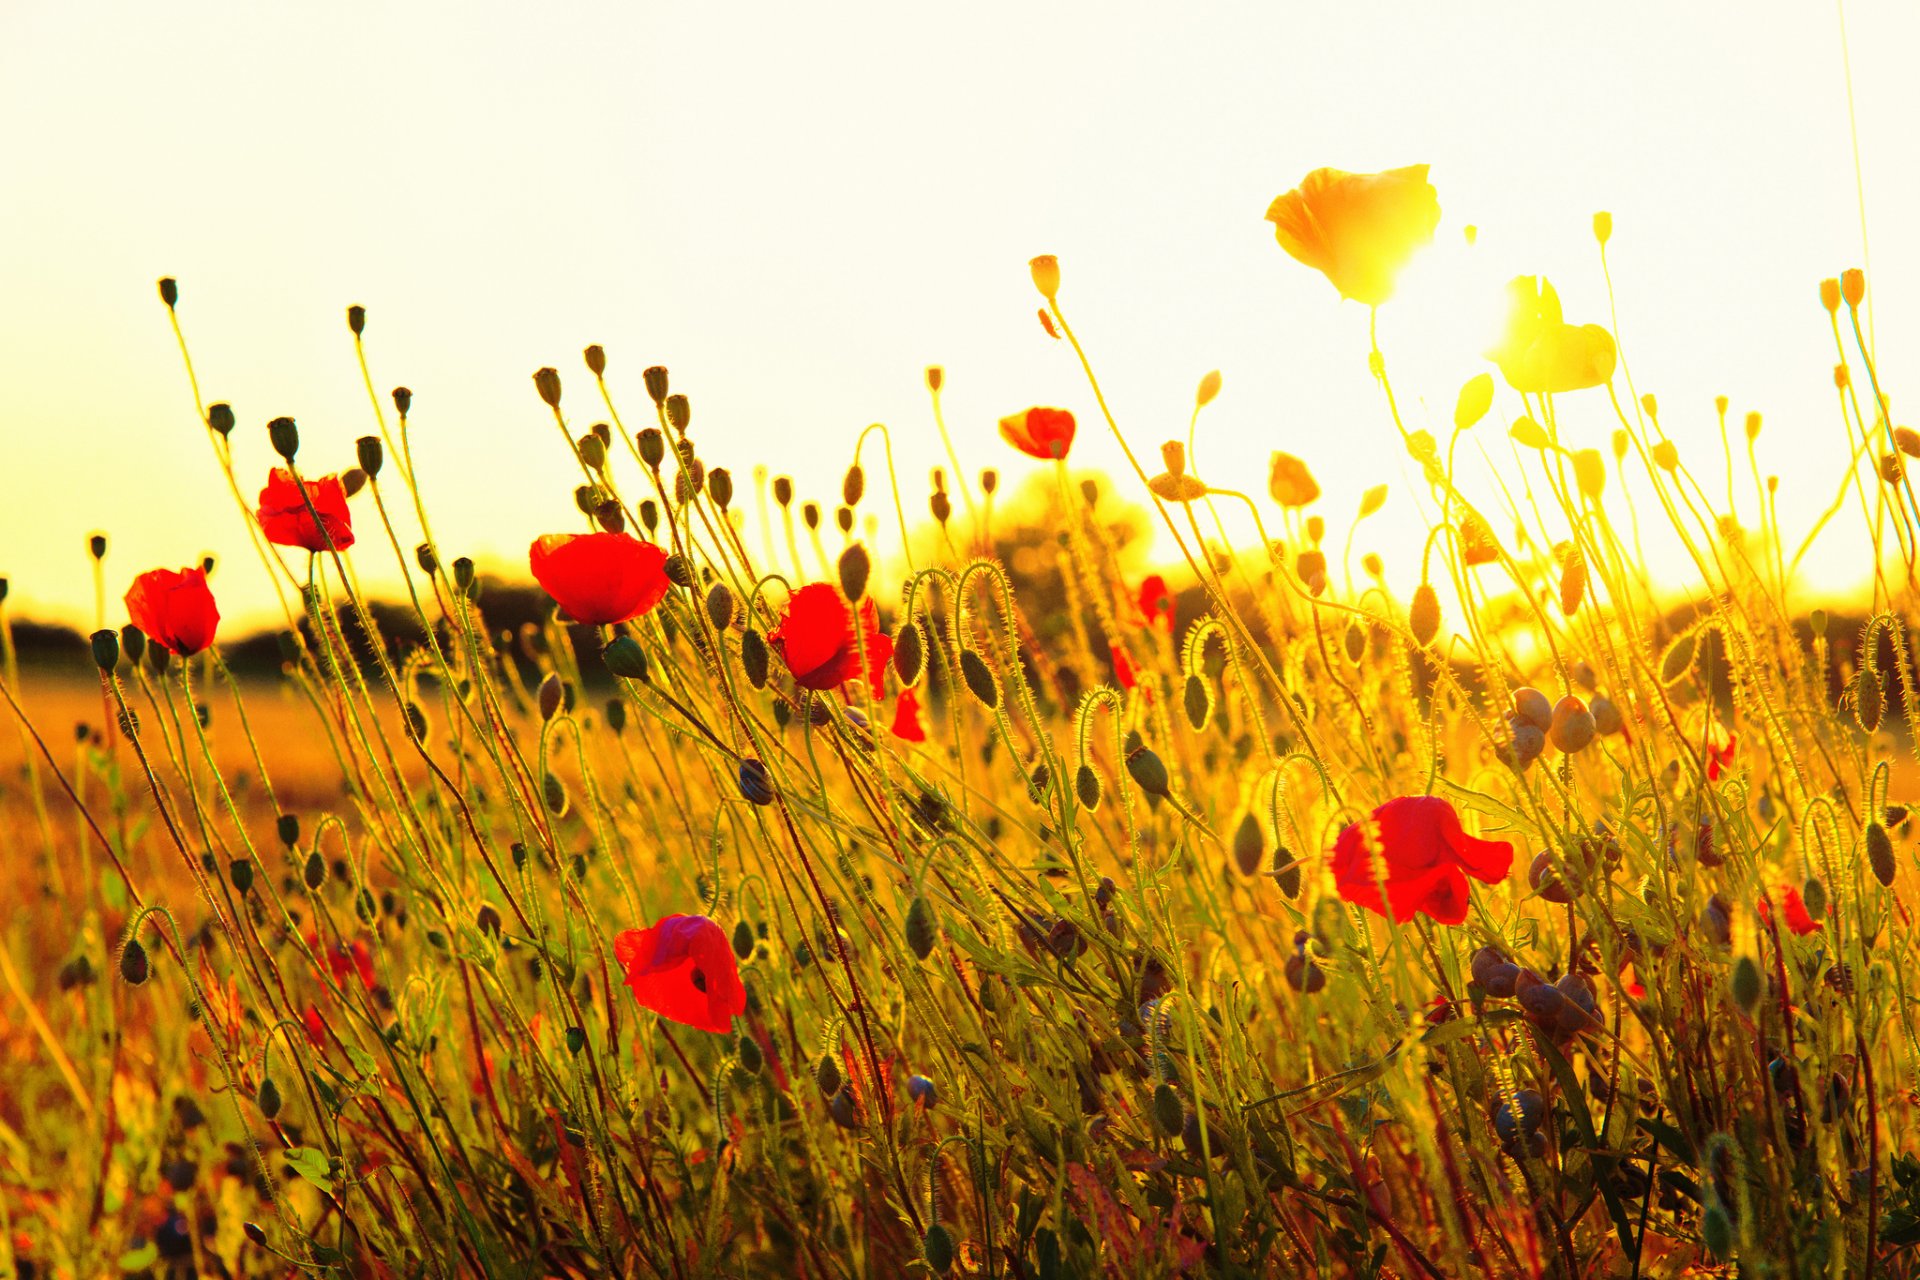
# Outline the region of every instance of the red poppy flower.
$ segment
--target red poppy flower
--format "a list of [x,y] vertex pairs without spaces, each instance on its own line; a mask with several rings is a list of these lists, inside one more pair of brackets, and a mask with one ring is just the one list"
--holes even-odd
[[[1370,822],[1351,823],[1337,838],[1331,866],[1341,899],[1402,921],[1422,911],[1440,924],[1463,923],[1468,909],[1468,875],[1487,883],[1499,883],[1512,867],[1513,847],[1509,842],[1484,840],[1466,835],[1452,805],[1442,797],[1408,797],[1393,798],[1373,811]],[[1386,900],[1382,902],[1380,883],[1385,884]]]
[[648,929],[623,931],[615,939],[614,954],[638,1003],[671,1020],[718,1034],[731,1031],[731,1019],[745,1011],[746,1001],[736,959],[722,928],[705,916],[668,915]]
[[[1790,886],[1783,889],[1784,919],[1790,931],[1798,937],[1823,929],[1823,923],[1814,919],[1808,910],[1798,889]],[[1757,912],[1763,924],[1771,925],[1773,919],[1770,901],[1763,895],[1757,903]]]
[[1370,174],[1357,174],[1326,167],[1309,173],[1297,188],[1275,199],[1265,216],[1275,224],[1276,238],[1283,249],[1299,261],[1324,273],[1344,297],[1374,306],[1390,297],[1395,277],[1416,249],[1430,241],[1441,215],[1436,192],[1428,180],[1428,165],[1418,165]]
[[326,1043],[326,1026],[320,1013],[315,1005],[309,1004],[304,1011],[302,1019],[304,1029],[309,1040],[315,1049],[324,1050]]
[[1171,631],[1174,615],[1174,601],[1165,579],[1158,574],[1147,577],[1142,583],[1139,591],[1138,602],[1140,612],[1150,625],[1157,625]]
[[892,654],[892,639],[879,630],[876,607],[870,597],[861,602],[858,618],[861,635],[856,633],[855,613],[831,584],[815,583],[804,586],[790,598],[782,623],[766,636],[801,687],[818,691],[835,688],[859,674],[862,637],[868,665],[867,680],[875,692],[881,688],[884,669]]
[[1138,683],[1136,670],[1124,651],[1115,644],[1110,643],[1110,654],[1114,669],[1115,680],[1123,690],[1132,690]]
[[670,585],[664,569],[667,554],[657,546],[624,533],[602,532],[581,535],[548,534],[532,542],[529,555],[531,572],[541,586],[574,621],[591,625],[619,623],[645,614],[663,599]]
[[180,656],[190,656],[206,648],[214,639],[220,614],[201,568],[184,568],[178,571],[155,569],[138,576],[124,597],[129,618],[150,640]]
[[331,475],[299,481],[286,468],[274,468],[260,495],[257,519],[268,540],[278,545],[299,547],[315,552],[346,550],[354,544],[345,488],[338,476]]
[[921,709],[915,690],[911,687],[902,689],[896,700],[896,709],[891,728],[893,735],[905,741],[918,743],[926,741],[927,735],[921,719]]
[[1706,776],[1709,782],[1717,781],[1734,762],[1737,745],[1737,737],[1729,730],[1725,730],[1723,739],[1717,742],[1711,739],[1706,743],[1705,750]]
[[1075,417],[1070,411],[1056,408],[1034,407],[1000,419],[999,430],[1002,438],[1025,454],[1043,460],[1065,459],[1071,447],[1076,429]]

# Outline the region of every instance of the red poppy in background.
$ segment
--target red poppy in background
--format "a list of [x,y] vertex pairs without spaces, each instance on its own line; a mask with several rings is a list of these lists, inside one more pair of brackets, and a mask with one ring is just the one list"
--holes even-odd
[[202,568],[192,567],[179,570],[155,569],[137,576],[124,598],[130,621],[153,641],[177,655],[189,657],[212,644],[220,615]]
[[1138,683],[1136,670],[1124,651],[1115,644],[1110,643],[1110,654],[1114,670],[1115,680],[1123,690],[1131,691]]
[[345,550],[354,544],[346,491],[338,476],[332,475],[300,481],[286,468],[274,468],[259,497],[258,522],[269,541],[278,545],[298,547],[314,552]]
[[1065,459],[1071,447],[1077,426],[1071,411],[1055,408],[1033,407],[1021,412],[1004,417],[998,423],[1002,438],[1027,455],[1044,460]]
[[601,532],[586,534],[548,534],[532,542],[529,555],[531,572],[541,587],[577,623],[603,625],[626,621],[645,614],[663,599],[670,585],[664,569],[666,554],[660,547],[625,533]]
[[[1509,842],[1484,840],[1466,835],[1452,805],[1442,797],[1397,797],[1374,810],[1369,821],[1350,824],[1338,836],[1331,865],[1341,899],[1402,922],[1423,911],[1440,924],[1462,924],[1468,911],[1468,875],[1487,883],[1499,883],[1510,871],[1514,850]],[[1383,903],[1380,890],[1382,881],[1387,894]]]
[[911,687],[902,689],[897,698],[895,713],[890,731],[897,737],[905,741],[918,743],[926,741],[927,735],[921,717],[921,709],[915,690]]
[[[1790,931],[1798,937],[1823,929],[1823,924],[1812,917],[1806,906],[1799,890],[1790,886],[1783,889],[1784,921]],[[1757,903],[1757,913],[1763,924],[1771,925],[1773,919],[1770,901],[1763,895]]]
[[1277,242],[1295,259],[1324,273],[1344,297],[1370,305],[1379,305],[1391,295],[1395,277],[1416,249],[1430,241],[1441,217],[1436,191],[1428,180],[1428,165],[1418,165],[1369,174],[1357,174],[1326,167],[1309,173],[1295,189],[1275,199],[1264,217],[1275,224]]
[[868,665],[866,676],[872,690],[880,691],[884,669],[892,654],[892,639],[879,630],[876,607],[870,597],[861,602],[858,618],[860,633],[856,633],[855,613],[832,584],[816,583],[804,586],[790,598],[782,623],[766,636],[801,687],[818,691],[835,688],[859,675],[862,637]]
[[1174,601],[1165,579],[1159,574],[1147,576],[1139,590],[1138,603],[1140,611],[1149,624],[1172,630],[1174,614]]
[[732,1018],[744,1012],[746,1001],[736,959],[722,928],[705,916],[668,915],[648,929],[623,931],[614,940],[614,954],[638,1003],[671,1020],[716,1033],[730,1032]]
[[1706,777],[1709,782],[1717,781],[1734,762],[1738,740],[1731,730],[1722,729],[1719,735],[1710,736],[1704,747]]

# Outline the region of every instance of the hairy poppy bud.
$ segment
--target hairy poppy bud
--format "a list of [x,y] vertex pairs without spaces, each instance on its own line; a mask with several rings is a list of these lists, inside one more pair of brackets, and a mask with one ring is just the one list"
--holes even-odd
[[603,377],[606,367],[606,356],[603,348],[598,344],[591,344],[584,349],[583,356],[586,364],[592,374],[597,378]]
[[833,1054],[830,1052],[822,1055],[815,1065],[813,1073],[815,1082],[821,1093],[830,1098],[839,1093],[842,1082],[842,1074]]
[[288,461],[292,461],[299,449],[299,434],[294,420],[289,417],[277,417],[268,422],[268,430],[270,443],[275,452]]
[[320,854],[317,850],[310,852],[305,861],[302,874],[303,882],[310,891],[318,891],[327,879],[327,868]]
[[1592,742],[1597,730],[1595,718],[1585,704],[1575,695],[1567,694],[1554,706],[1548,731],[1552,744],[1563,753],[1571,754],[1579,752]]
[[129,938],[122,950],[120,957],[120,972],[122,977],[129,985],[138,986],[143,984],[147,981],[151,971],[150,961],[146,951],[137,938]]
[[1324,988],[1326,980],[1325,971],[1303,952],[1298,951],[1288,956],[1283,966],[1283,973],[1290,987],[1305,994],[1315,994]]
[[1157,754],[1149,748],[1143,745],[1134,748],[1125,758],[1125,765],[1130,775],[1146,794],[1165,799],[1170,793],[1170,779],[1165,764]]
[[283,845],[290,849],[297,846],[300,836],[300,822],[296,815],[289,813],[281,813],[276,820],[276,832]]
[[768,675],[769,652],[762,636],[756,629],[749,627],[742,634],[740,655],[743,669],[750,683],[757,689],[766,687]]
[[256,1092],[256,1102],[262,1115],[269,1120],[273,1120],[282,1109],[282,1098],[278,1088],[269,1076],[263,1078]]
[[376,436],[362,436],[356,442],[357,459],[361,469],[369,479],[376,478],[382,469],[384,457],[382,440]]
[[901,625],[894,636],[893,667],[903,686],[911,687],[917,684],[923,669],[925,652],[921,629],[918,623],[908,618]]
[[1603,695],[1596,695],[1592,700],[1589,707],[1597,732],[1609,736],[1620,733],[1624,728],[1624,722],[1620,712],[1612,700]]
[[843,479],[843,503],[849,507],[857,506],[864,493],[865,479],[863,468],[856,462],[847,471]]
[[999,692],[995,677],[986,663],[973,648],[963,648],[960,657],[960,665],[964,681],[972,694],[984,705],[991,709],[998,706]]
[[755,940],[752,926],[743,918],[737,922],[731,936],[730,944],[737,959],[744,961],[752,957],[755,947]]
[[1884,687],[1875,667],[1870,662],[1862,666],[1856,678],[1855,699],[1856,718],[1863,731],[1872,735],[1880,726],[1884,711]]
[[616,697],[608,700],[605,705],[604,712],[606,722],[610,730],[617,735],[623,731],[626,723],[626,705],[620,698]]
[[936,1221],[930,1224],[923,1238],[923,1255],[930,1269],[937,1275],[947,1275],[955,1262],[955,1245],[951,1234],[945,1225]]
[[856,543],[849,546],[841,553],[838,563],[838,572],[841,588],[848,601],[856,604],[864,598],[871,568],[869,557],[864,547]]
[[694,582],[692,565],[684,554],[675,553],[667,556],[663,566],[663,572],[670,582],[682,588],[691,588]]
[[92,634],[90,642],[92,655],[99,670],[104,673],[111,673],[118,664],[120,653],[119,635],[112,629],[102,629]]
[[550,721],[560,708],[563,696],[562,691],[562,683],[557,673],[549,672],[541,682],[537,691],[537,706],[543,722]]
[[229,866],[229,879],[235,889],[243,895],[249,892],[254,882],[254,867],[252,862],[245,858],[232,860]]
[[1521,687],[1513,693],[1513,713],[1544,731],[1550,729],[1554,712],[1553,706],[1539,690],[1529,687]]
[[743,798],[758,806],[770,805],[776,796],[770,774],[764,763],[755,758],[745,757],[740,760],[736,773],[736,785]]
[[138,665],[146,651],[147,636],[138,626],[130,624],[120,629],[120,640],[122,649],[130,663]]
[[1039,255],[1030,260],[1029,264],[1032,280],[1039,293],[1050,302],[1054,300],[1060,286],[1060,271],[1057,259],[1054,255]]
[[1423,582],[1415,590],[1409,612],[1409,627],[1416,642],[1424,647],[1430,645],[1437,635],[1440,622],[1440,607],[1436,593],[1430,584]]
[[1089,765],[1081,764],[1076,771],[1075,784],[1076,794],[1082,806],[1091,811],[1097,809],[1101,799],[1101,785],[1098,773]]
[[225,402],[217,402],[209,406],[207,413],[207,423],[209,428],[223,437],[229,436],[236,423],[235,416],[230,405]]
[[914,955],[922,961],[928,958],[937,940],[937,924],[931,906],[923,896],[917,895],[910,902],[903,924],[904,936]]
[[561,382],[557,370],[551,367],[543,367],[532,374],[538,394],[543,402],[553,409],[558,410],[561,399]]
[[724,468],[715,468],[707,474],[707,485],[709,497],[724,513],[728,508],[733,494],[733,484],[730,472]]
[[1691,671],[1696,653],[1696,634],[1688,630],[1675,638],[1664,651],[1661,662],[1660,677],[1662,684],[1671,685],[1676,683]]
[[724,583],[716,582],[706,595],[705,606],[709,621],[716,630],[725,630],[731,623],[734,612],[734,598],[731,589]]
[[1886,829],[1880,822],[1868,822],[1865,834],[1865,842],[1870,867],[1876,879],[1884,887],[1891,887],[1897,868],[1891,841]]
[[691,415],[690,402],[684,394],[675,394],[667,397],[664,407],[668,422],[677,431],[683,433],[689,428]]
[[1730,983],[1731,992],[1735,1000],[1744,1012],[1751,1015],[1758,1004],[1762,991],[1762,980],[1758,966],[1752,957],[1743,955],[1736,960]]
[[1185,1109],[1177,1091],[1170,1083],[1162,1082],[1156,1088],[1152,1096],[1152,1107],[1155,1121],[1166,1136],[1178,1136],[1184,1125]]
[[[742,1070],[748,1074],[758,1076],[764,1065],[764,1055],[757,1041],[749,1034],[741,1034],[736,1041],[736,1055]],[[749,933],[749,948],[752,943]]]
[[158,282],[159,295],[164,305],[171,310],[177,305],[178,297],[178,290],[177,281],[171,277],[162,277]]
[[1231,848],[1233,862],[1243,876],[1252,876],[1257,872],[1264,851],[1262,834],[1258,820],[1252,812],[1247,812],[1242,818],[1235,831]]
[[1531,766],[1545,748],[1546,742],[1545,732],[1534,722],[1517,714],[1509,717],[1508,724],[1511,738],[1507,751],[1508,762],[1515,768],[1522,771]]

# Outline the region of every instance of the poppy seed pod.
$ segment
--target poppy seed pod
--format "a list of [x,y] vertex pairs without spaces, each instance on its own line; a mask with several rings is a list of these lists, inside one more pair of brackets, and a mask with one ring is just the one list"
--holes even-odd
[[790,506],[794,496],[793,482],[789,476],[777,476],[772,483],[772,493],[777,504],[784,508]]
[[843,479],[843,503],[848,507],[856,506],[864,495],[865,480],[864,469],[856,462],[848,468]]
[[1563,753],[1571,754],[1579,752],[1591,743],[1597,731],[1597,721],[1583,701],[1575,695],[1567,694],[1554,707],[1548,732],[1553,745]]
[[576,442],[576,449],[581,462],[591,470],[598,471],[604,467],[606,460],[605,444],[597,435],[589,433],[578,438]]
[[1863,300],[1865,287],[1863,271],[1857,268],[1844,270],[1840,278],[1840,293],[1850,310],[1857,310]]
[[107,552],[107,539],[104,534],[96,533],[89,537],[89,551],[92,558],[97,561],[102,560]]
[[1042,296],[1051,302],[1055,299],[1061,282],[1059,265],[1055,255],[1048,254],[1036,256],[1030,260],[1029,265],[1031,277],[1036,288]]
[[378,477],[383,465],[384,457],[382,440],[376,436],[362,436],[356,442],[356,453],[360,468],[370,480]]
[[868,553],[862,545],[856,543],[847,547],[841,554],[838,561],[838,575],[842,591],[848,600],[856,604],[864,598],[871,569]]
[[1130,751],[1125,758],[1125,765],[1130,775],[1145,793],[1153,797],[1166,798],[1170,793],[1170,779],[1166,766],[1160,757],[1148,747],[1141,745]]
[[556,411],[559,409],[561,398],[561,384],[558,371],[552,367],[541,367],[532,376],[538,394],[543,402]]
[[639,432],[637,438],[637,449],[644,464],[650,469],[657,470],[663,461],[665,452],[664,436],[657,428],[647,427]]
[[130,985],[137,986],[145,983],[151,972],[151,964],[147,952],[137,938],[129,938],[121,952],[119,965],[122,978]]
[[346,313],[348,326],[352,334],[356,337],[361,336],[364,332],[366,317],[366,311],[363,305],[354,304],[348,307]]
[[643,649],[634,637],[623,634],[610,641],[602,650],[603,663],[611,673],[618,677],[645,681],[648,677],[649,665]]
[[666,416],[669,423],[676,431],[683,433],[689,428],[691,416],[690,402],[684,394],[675,394],[667,397],[664,406]]
[[715,468],[707,475],[707,485],[709,497],[723,513],[729,508],[733,494],[733,482],[729,471],[724,468]]
[[964,681],[970,691],[982,704],[991,709],[997,707],[999,700],[999,693],[996,680],[991,670],[978,652],[970,648],[963,648],[960,657],[960,665]]
[[299,444],[299,436],[296,423],[289,417],[276,417],[268,423],[269,440],[272,447],[282,458],[290,462],[298,452]]
[[819,527],[821,515],[820,506],[815,502],[809,501],[802,504],[802,521],[809,531],[815,531]]
[[656,366],[647,367],[643,373],[643,383],[649,396],[657,406],[662,405],[668,396],[668,370],[663,366]]
[[178,290],[177,281],[171,277],[162,277],[158,282],[159,295],[164,304],[171,310],[177,305],[178,297]]
[[598,344],[592,344],[585,348],[583,354],[584,361],[592,374],[597,378],[603,377],[606,366],[606,356],[603,348]]
[[207,423],[210,429],[224,437],[229,435],[236,424],[235,415],[230,405],[224,402],[217,402],[209,406],[207,413]]

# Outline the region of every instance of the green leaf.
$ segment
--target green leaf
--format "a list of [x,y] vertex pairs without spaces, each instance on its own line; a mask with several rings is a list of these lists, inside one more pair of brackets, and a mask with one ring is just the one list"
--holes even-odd
[[123,1253],[117,1260],[118,1267],[124,1272],[133,1272],[143,1270],[153,1265],[159,1259],[157,1244],[150,1242],[143,1247]]
[[283,1153],[283,1158],[296,1173],[324,1193],[330,1193],[333,1188],[330,1159],[322,1152],[311,1147],[294,1147]]

